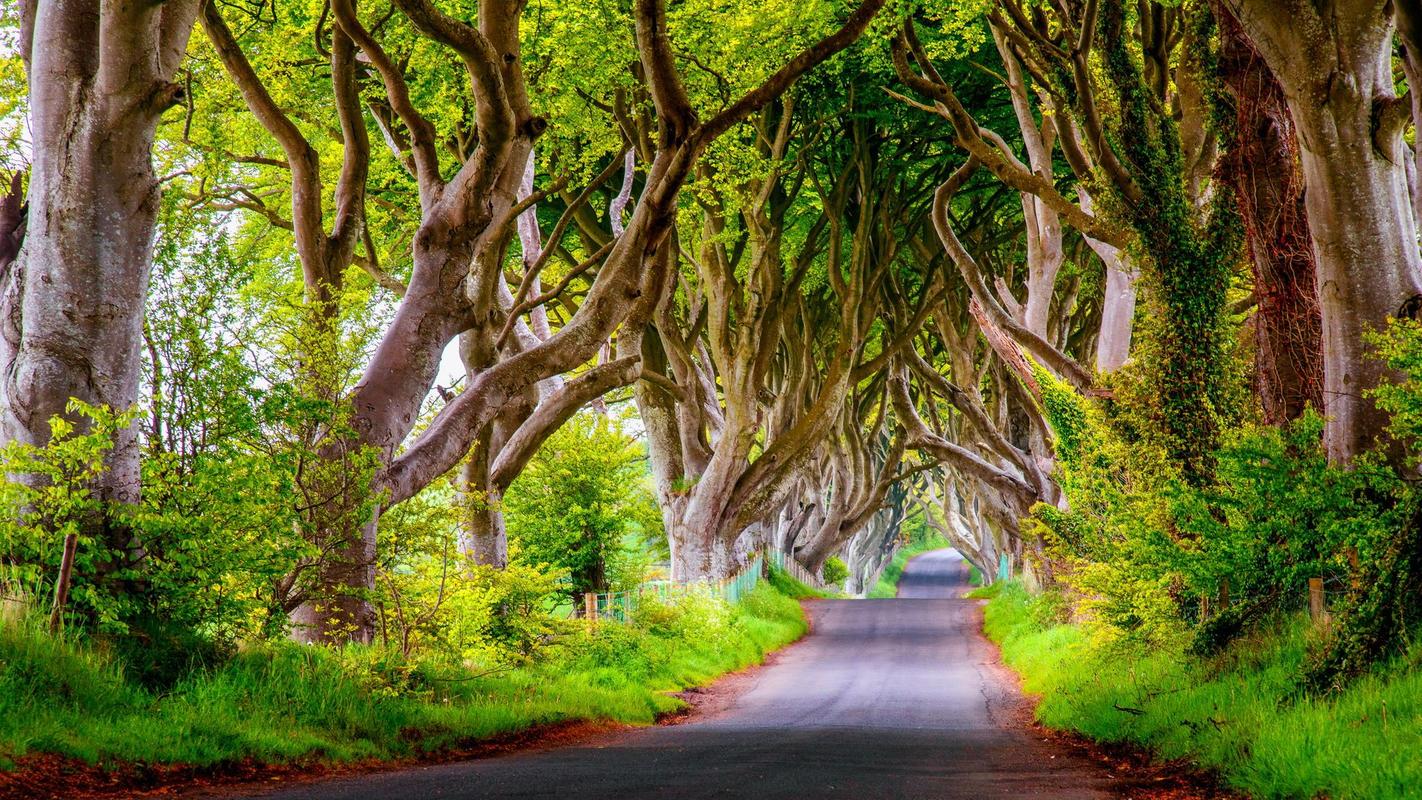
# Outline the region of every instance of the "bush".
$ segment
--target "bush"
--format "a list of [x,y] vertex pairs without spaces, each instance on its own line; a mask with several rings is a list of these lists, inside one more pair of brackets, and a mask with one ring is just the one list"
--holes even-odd
[[825,561],[822,570],[822,579],[826,585],[833,586],[837,586],[843,583],[849,576],[849,569],[841,559],[832,556]]
[[644,452],[636,440],[621,431],[618,421],[587,411],[577,415],[549,437],[502,498],[508,530],[511,561],[527,565],[560,570],[569,576],[567,592],[573,600],[586,592],[607,592],[616,577],[630,586],[641,582],[645,565],[641,547],[627,548],[624,539],[647,539],[647,527],[655,525],[655,534],[661,534],[659,516],[648,512],[647,504],[655,505],[643,476]]

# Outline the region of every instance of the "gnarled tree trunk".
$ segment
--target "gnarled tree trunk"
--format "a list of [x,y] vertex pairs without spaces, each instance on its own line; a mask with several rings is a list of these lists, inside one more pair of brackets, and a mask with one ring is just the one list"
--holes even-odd
[[1383,378],[1384,365],[1370,354],[1365,338],[1422,291],[1422,267],[1409,195],[1401,130],[1410,109],[1395,95],[1392,73],[1393,3],[1389,0],[1350,0],[1332,3],[1326,16],[1314,3],[1297,0],[1226,0],[1224,4],[1235,15],[1282,85],[1299,138],[1309,226],[1316,249],[1324,376],[1325,440],[1330,458],[1343,462],[1367,449],[1386,428],[1387,417],[1366,394]]
[[[152,142],[162,112],[181,100],[182,88],[173,81],[201,4],[196,0],[174,0],[164,3],[92,3],[28,0],[23,3],[20,48],[28,71],[32,156],[28,220],[22,252],[7,272],[3,324],[4,409],[0,424],[5,441],[42,445],[50,439],[50,418],[62,415],[84,427],[85,419],[66,413],[71,398],[125,412],[137,402],[140,377],[143,311],[147,294],[160,186],[151,163]],[[140,466],[136,427],[121,430],[92,489],[106,503],[134,504],[140,497]],[[112,568],[141,551],[130,531],[103,514],[89,522],[89,531],[107,546],[106,566]]]
[[1258,306],[1253,322],[1255,346],[1255,382],[1265,421],[1276,425],[1299,417],[1307,406],[1323,409],[1322,333],[1316,279],[1315,252],[1310,234],[1297,138],[1281,86],[1233,16],[1225,9],[1217,7],[1221,46],[1218,70],[1235,103],[1235,140],[1220,165],[1220,177],[1233,184],[1246,234]]

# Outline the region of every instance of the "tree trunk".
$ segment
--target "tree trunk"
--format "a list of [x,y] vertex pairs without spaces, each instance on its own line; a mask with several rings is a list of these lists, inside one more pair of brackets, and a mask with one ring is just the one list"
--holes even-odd
[[1259,307],[1252,323],[1255,342],[1255,383],[1266,423],[1277,425],[1299,417],[1308,405],[1323,409],[1322,337],[1313,242],[1310,236],[1297,138],[1281,86],[1232,15],[1217,7],[1221,44],[1219,71],[1236,104],[1235,138],[1220,165],[1220,177],[1234,186],[1246,235]]
[[1365,451],[1383,431],[1388,420],[1366,393],[1378,385],[1385,370],[1363,337],[1384,328],[1389,315],[1399,314],[1407,302],[1422,291],[1416,234],[1409,206],[1405,170],[1373,151],[1369,102],[1354,105],[1356,114],[1340,119],[1343,104],[1300,117],[1304,144],[1302,162],[1308,187],[1307,202],[1310,227],[1317,250],[1324,375],[1323,402],[1328,421],[1324,436],[1330,457],[1341,462]]
[[[22,252],[5,279],[3,374],[4,402],[0,431],[5,441],[43,446],[50,438],[50,418],[63,415],[85,430],[85,419],[66,412],[71,398],[125,412],[137,402],[140,377],[143,314],[151,268],[153,235],[161,189],[150,162],[152,142],[161,114],[181,99],[181,87],[171,80],[185,50],[199,6],[195,0],[177,0],[164,4],[98,5],[30,0],[23,4],[20,49],[28,70],[32,156],[27,227]],[[121,430],[92,489],[104,503],[132,504],[140,498],[140,467],[136,426]],[[104,512],[88,523],[85,535],[97,537],[107,548],[105,568],[114,568],[141,551],[130,531]]]
[[358,527],[334,524],[319,537],[318,542],[331,542],[330,552],[318,564],[316,582],[318,593],[309,598],[291,613],[292,639],[309,644],[340,644],[346,642],[369,644],[373,639],[376,626],[376,615],[368,593],[375,586],[375,567],[379,509],[373,509],[370,520]]
[[[1095,364],[1098,371],[1104,373],[1113,372],[1123,366],[1129,356],[1137,295],[1136,283],[1133,274],[1126,269],[1118,250],[1109,260],[1104,258],[1106,266],[1106,281],[1102,303],[1102,316],[1097,342]],[[1108,248],[1110,252],[1116,249],[1107,244],[1092,242],[1099,252]]]
[[1388,316],[1398,314],[1422,291],[1422,265],[1417,246],[1417,231],[1410,205],[1401,127],[1409,110],[1395,97],[1392,67],[1394,22],[1392,2],[1353,0],[1336,4],[1325,21],[1315,6],[1302,0],[1227,0],[1231,9],[1282,85],[1299,139],[1309,227],[1316,250],[1324,378],[1325,442],[1331,459],[1343,462],[1366,450],[1385,429],[1388,419],[1367,395],[1384,377],[1384,366],[1370,351],[1364,336],[1384,328]]
[[459,550],[476,564],[487,565],[502,569],[508,564],[507,532],[501,505],[502,497],[500,492],[487,486],[487,462],[480,464],[477,456],[471,455],[470,460],[461,467],[462,525]]
[[671,557],[670,562],[673,581],[686,581],[709,579],[714,580],[730,576],[734,572],[736,565],[733,541],[729,542],[723,537],[717,536],[716,532],[678,523],[667,528]]

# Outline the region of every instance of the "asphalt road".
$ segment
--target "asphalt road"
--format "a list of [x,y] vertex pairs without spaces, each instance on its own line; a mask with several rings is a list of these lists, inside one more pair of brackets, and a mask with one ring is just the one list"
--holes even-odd
[[258,796],[272,798],[582,798],[610,800],[720,798],[856,798],[972,798],[1005,797],[1098,798],[1111,796],[1109,778],[1100,768],[1043,742],[1020,724],[1020,698],[978,631],[976,602],[957,598],[966,589],[966,570],[955,551],[939,551],[916,558],[904,572],[899,599],[817,601],[811,604],[814,632],[746,680],[751,687],[722,710],[680,725],[639,729],[564,748],[298,785]]

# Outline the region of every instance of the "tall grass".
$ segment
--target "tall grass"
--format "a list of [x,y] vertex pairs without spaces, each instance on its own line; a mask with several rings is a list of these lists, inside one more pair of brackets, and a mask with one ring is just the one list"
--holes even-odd
[[582,719],[645,724],[682,703],[669,693],[702,683],[722,673],[759,662],[767,652],[800,637],[806,628],[794,586],[781,577],[762,584],[735,606],[696,596],[665,606],[649,605],[629,626],[605,622],[594,631],[575,627],[543,662],[509,669],[432,660],[405,662],[375,648],[353,647],[340,651],[278,643],[248,649],[216,667],[196,670],[161,695],[140,687],[117,656],[93,644],[50,637],[40,626],[27,622],[0,625],[0,768],[11,768],[28,753],[54,753],[94,763],[135,762],[208,766],[243,761],[270,763],[402,757],[459,745],[545,723]]
[[879,599],[896,597],[897,586],[907,562],[915,556],[931,551],[950,547],[951,543],[939,534],[932,538],[904,547],[897,551],[890,563],[883,570],[874,586],[865,597]]
[[1135,743],[1165,758],[1187,758],[1220,774],[1230,785],[1257,798],[1415,798],[1422,795],[1422,677],[1415,668],[1422,659],[1422,646],[1334,698],[1304,696],[1297,682],[1312,629],[1305,618],[1280,619],[1274,626],[1236,644],[1220,657],[1200,661],[1176,652],[1094,648],[1081,627],[1050,623],[1050,615],[1015,582],[996,590],[985,612],[986,633],[1001,645],[1005,662],[1023,676],[1025,689],[1042,697],[1036,715],[1047,726],[1078,731],[1096,740]]

